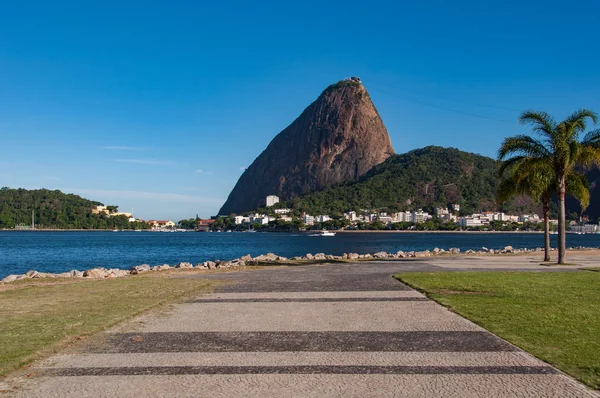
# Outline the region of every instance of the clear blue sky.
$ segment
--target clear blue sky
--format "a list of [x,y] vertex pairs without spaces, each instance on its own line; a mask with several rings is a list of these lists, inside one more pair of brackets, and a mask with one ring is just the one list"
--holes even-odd
[[241,174],[267,144],[330,84],[349,76],[360,76],[382,116],[398,154],[434,143],[494,157],[503,137],[527,130],[515,122],[520,110],[531,108],[545,110],[559,118],[582,106],[600,111],[599,5],[595,2],[494,2],[390,2],[312,1],[293,2],[103,1],[20,1],[3,1],[0,7],[0,186],[59,189],[118,206],[141,217],[177,219],[215,214]]

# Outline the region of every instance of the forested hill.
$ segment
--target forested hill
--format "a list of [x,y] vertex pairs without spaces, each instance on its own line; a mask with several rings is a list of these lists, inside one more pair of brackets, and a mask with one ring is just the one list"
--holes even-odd
[[141,227],[128,222],[127,217],[121,216],[109,217],[105,215],[92,214],[92,208],[103,203],[86,199],[77,195],[64,193],[57,190],[40,189],[36,190],[14,189],[3,187],[0,191],[0,228],[13,228],[20,224],[31,225],[32,211],[35,215],[35,222],[37,226],[49,228],[68,229],[110,229],[117,228],[122,229],[126,228]]
[[[494,200],[497,178],[498,162],[490,158],[465,152],[452,148],[430,146],[425,148],[414,150],[404,154],[394,155],[368,172],[360,181],[328,188],[293,200],[288,204],[312,214],[331,214],[342,211],[364,209],[373,209],[406,210],[418,208],[431,208],[438,205],[445,207],[451,203],[461,204],[461,212],[470,214],[477,211],[494,210],[498,207]],[[533,201],[520,199],[517,203],[522,208],[535,208]]]

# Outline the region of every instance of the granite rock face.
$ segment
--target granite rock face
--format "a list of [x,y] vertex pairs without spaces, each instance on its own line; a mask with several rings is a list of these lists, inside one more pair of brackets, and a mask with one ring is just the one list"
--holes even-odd
[[284,201],[296,196],[319,190],[327,186],[347,182],[356,181],[373,167],[383,162],[394,152],[388,133],[367,91],[359,80],[343,80],[330,86],[289,126],[275,137],[268,146],[242,175],[219,212],[220,216],[252,210],[265,204],[265,196],[273,194],[278,196]]

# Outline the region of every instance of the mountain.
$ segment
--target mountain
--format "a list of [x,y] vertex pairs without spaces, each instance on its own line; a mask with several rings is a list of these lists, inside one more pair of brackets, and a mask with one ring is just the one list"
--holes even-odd
[[[499,162],[487,157],[461,151],[457,149],[431,146],[406,153],[390,156],[387,160],[373,168],[356,182],[343,184],[297,198],[287,203],[293,207],[314,214],[334,214],[338,212],[350,210],[385,208],[398,211],[419,208],[429,209],[440,205],[445,207],[449,204],[460,204],[462,211],[469,214],[477,211],[496,210],[495,195]],[[518,197],[505,207],[506,211],[527,211],[538,210],[537,205],[529,197]]]
[[274,138],[268,146],[255,160],[240,178],[218,214],[225,215],[252,210],[264,204],[265,196],[273,194],[285,200],[334,185],[357,180],[375,166],[381,163],[394,153],[388,133],[367,91],[358,78],[351,78],[329,86],[312,104],[308,106],[296,120]]
[[109,217],[104,215],[92,213],[92,209],[102,203],[89,200],[73,194],[66,194],[58,190],[36,189],[38,190],[14,189],[3,187],[0,191],[0,228],[13,228],[19,224],[30,225],[32,220],[32,211],[35,213],[35,226],[60,229],[114,229],[141,228],[146,226],[140,223],[129,223],[128,217],[124,216]]

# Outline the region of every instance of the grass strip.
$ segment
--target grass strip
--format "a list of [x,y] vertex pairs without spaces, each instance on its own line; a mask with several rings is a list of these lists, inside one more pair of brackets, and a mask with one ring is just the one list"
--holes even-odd
[[600,389],[600,272],[545,272],[541,273],[525,272],[440,272],[436,273],[406,273],[394,275],[397,279],[425,293],[429,297],[459,314],[560,369],[595,389]]
[[60,279],[52,280],[41,279],[15,282],[9,285],[0,294],[0,376],[4,376],[11,371],[15,370],[37,359],[52,353],[76,341],[111,327],[125,320],[152,308],[211,291],[213,285],[210,281],[194,278],[174,278],[167,275],[148,274],[131,277],[102,280]]

